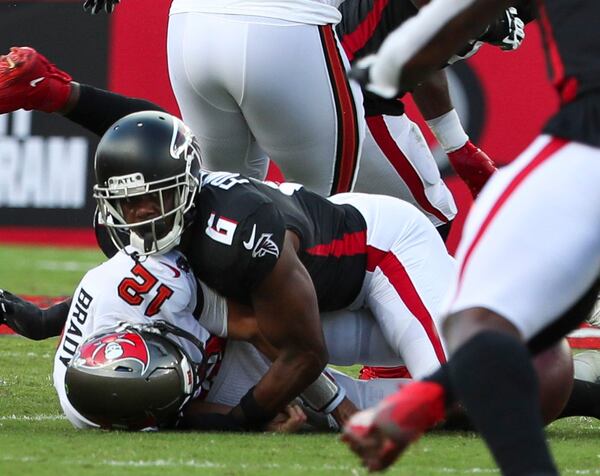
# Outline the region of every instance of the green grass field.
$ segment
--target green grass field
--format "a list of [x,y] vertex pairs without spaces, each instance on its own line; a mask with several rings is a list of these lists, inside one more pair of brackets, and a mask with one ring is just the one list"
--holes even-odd
[[[32,342],[20,337],[0,336],[0,475],[86,475],[127,474],[137,475],[220,474],[228,475],[243,474],[270,475],[305,474],[365,474],[355,459],[338,440],[336,435],[311,434],[295,435],[262,434],[258,435],[150,433],[113,433],[98,431],[75,431],[62,416],[51,380],[52,362],[56,341]],[[85,271],[103,259],[99,252],[90,251],[0,246],[0,287],[22,294],[67,295],[72,292]],[[480,474],[498,474],[481,440],[471,433],[447,433],[439,432],[425,436],[388,474],[413,475]],[[600,422],[591,419],[573,418],[552,424],[547,431],[562,473],[577,475],[600,475]]]

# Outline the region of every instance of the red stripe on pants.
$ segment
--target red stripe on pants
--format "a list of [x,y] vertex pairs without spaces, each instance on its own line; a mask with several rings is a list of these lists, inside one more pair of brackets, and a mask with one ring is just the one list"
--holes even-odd
[[430,202],[425,193],[425,188],[423,182],[408,159],[398,146],[391,135],[383,116],[372,116],[366,118],[367,125],[379,147],[398,174],[405,182],[416,201],[422,209],[435,216],[444,223],[448,223],[448,218]]
[[439,362],[446,363],[446,356],[434,322],[432,317],[419,295],[406,270],[393,252],[386,252],[368,245],[367,254],[367,270],[372,272],[377,266],[382,271],[394,288],[399,297],[411,313],[415,316],[422,326],[426,333],[433,347]]
[[350,191],[352,186],[358,163],[358,155],[359,147],[357,114],[351,89],[347,79],[345,70],[331,24],[319,27],[323,44],[325,56],[329,71],[335,101],[338,126],[336,156],[334,170],[334,176],[331,194],[341,193]]

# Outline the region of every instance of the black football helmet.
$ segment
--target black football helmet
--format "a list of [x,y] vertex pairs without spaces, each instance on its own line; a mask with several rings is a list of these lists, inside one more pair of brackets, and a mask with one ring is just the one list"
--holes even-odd
[[[197,394],[205,375],[204,345],[190,334],[163,321],[157,321],[151,325],[139,326],[124,324],[90,337],[79,346],[67,369],[65,379],[66,394],[73,407],[85,418],[105,429],[117,429],[136,430],[174,426],[185,404]],[[202,357],[200,362],[195,362],[173,338],[172,334],[188,339],[198,348]]]
[[[98,205],[100,223],[106,227],[112,240],[119,249],[126,247],[122,237],[129,233],[129,241],[139,255],[167,252],[177,245],[189,219],[199,184],[200,165],[200,150],[197,141],[187,126],[174,116],[158,111],[144,111],[131,114],[120,119],[110,127],[100,140],[95,156],[95,170],[96,182],[93,193]],[[160,215],[137,223],[127,223],[121,207],[121,200],[146,194],[156,194],[160,207]],[[166,194],[173,194],[173,207],[167,207],[171,197]]]

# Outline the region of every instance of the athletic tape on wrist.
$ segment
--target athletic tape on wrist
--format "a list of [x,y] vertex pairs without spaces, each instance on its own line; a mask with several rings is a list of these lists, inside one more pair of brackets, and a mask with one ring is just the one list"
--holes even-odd
[[302,401],[315,411],[322,412],[327,414],[333,412],[344,399],[346,395],[345,389],[339,386],[332,377],[326,373],[322,373],[301,395]]
[[277,415],[264,409],[255,399],[253,394],[254,386],[241,398],[239,406],[242,411],[245,421],[242,423],[245,428],[252,429],[262,429],[262,427],[273,419]]

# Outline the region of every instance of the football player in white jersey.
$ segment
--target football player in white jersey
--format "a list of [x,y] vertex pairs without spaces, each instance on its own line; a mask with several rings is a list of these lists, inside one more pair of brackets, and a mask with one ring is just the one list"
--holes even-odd
[[[157,321],[163,321],[196,337],[204,345],[204,357],[199,355],[197,347],[188,339],[174,337],[193,362],[204,358],[209,367],[205,378],[191,396],[212,404],[203,411],[217,408],[227,412],[257,382],[268,369],[270,362],[249,343],[222,339],[210,334],[200,323],[206,323],[222,336],[228,336],[228,323],[235,333],[250,312],[226,300],[200,282],[200,289],[183,255],[175,251],[163,255],[137,259],[130,248],[116,254],[110,259],[87,273],[75,291],[54,360],[54,384],[63,410],[71,423],[79,429],[99,426],[81,415],[72,405],[65,390],[65,375],[73,357],[82,343],[92,336],[119,328],[124,323],[135,326],[151,325]],[[393,365],[403,362],[387,344],[369,312],[361,310],[353,313],[349,312],[332,313],[324,319],[324,332],[330,345],[331,362],[342,365],[362,363]],[[339,395],[346,394],[360,408],[366,408],[395,391],[399,381],[392,379],[367,382],[354,380],[339,372],[330,370],[340,386]],[[13,328],[18,319],[13,318],[8,320]],[[312,404],[310,393],[305,393],[306,400]],[[202,410],[196,403],[194,411]],[[18,301],[13,297],[13,305]]]

